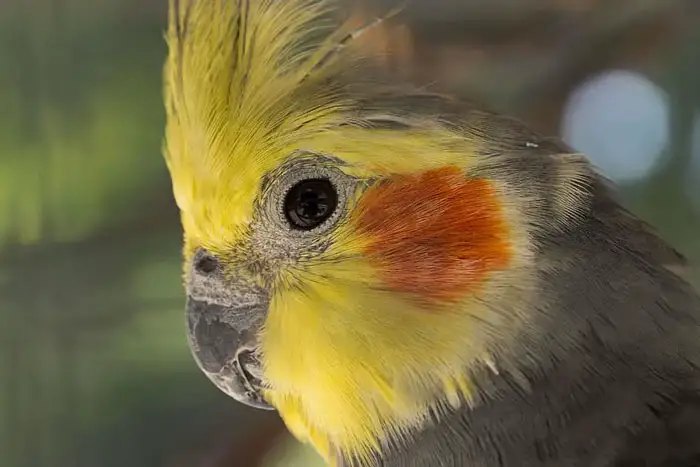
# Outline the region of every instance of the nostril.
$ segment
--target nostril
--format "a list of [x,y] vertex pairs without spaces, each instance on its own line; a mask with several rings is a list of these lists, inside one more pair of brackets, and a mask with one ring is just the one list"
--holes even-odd
[[203,274],[211,274],[215,272],[218,268],[219,264],[217,259],[209,255],[205,255],[198,259],[195,264],[195,269],[199,272]]

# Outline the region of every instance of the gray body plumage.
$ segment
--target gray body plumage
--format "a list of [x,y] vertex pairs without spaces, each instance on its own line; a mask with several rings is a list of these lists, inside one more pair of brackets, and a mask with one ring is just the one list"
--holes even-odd
[[[700,465],[700,298],[679,274],[685,259],[615,201],[604,181],[587,168],[589,178],[583,203],[564,220],[551,206],[541,205],[532,240],[536,248],[537,294],[522,304],[535,319],[532,329],[523,331],[510,355],[521,355],[517,373],[476,370],[472,376],[483,396],[479,405],[435,414],[433,422],[404,440],[387,443],[375,464],[386,467],[460,466],[479,467],[687,467]],[[487,163],[481,170],[519,186],[519,190],[538,192],[544,200],[558,197],[556,172],[570,162],[559,160],[557,154],[571,154],[571,150],[556,140],[543,139],[512,120],[467,108],[462,112],[442,108],[438,98],[426,110],[449,116],[468,131],[473,121],[487,122],[482,138],[493,139],[492,167]]]

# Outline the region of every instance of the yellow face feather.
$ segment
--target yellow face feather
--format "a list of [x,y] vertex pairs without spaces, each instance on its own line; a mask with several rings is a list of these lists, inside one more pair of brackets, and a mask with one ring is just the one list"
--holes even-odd
[[[473,400],[467,371],[477,363],[492,364],[488,345],[501,321],[509,320],[508,332],[517,332],[525,317],[496,314],[485,305],[493,295],[509,301],[508,283],[518,282],[526,290],[529,247],[515,208],[501,203],[509,188],[494,182],[487,187],[460,184],[462,174],[479,167],[480,134],[470,138],[435,119],[400,131],[367,128],[366,121],[401,117],[377,107],[361,117],[361,102],[339,85],[345,71],[357,65],[356,55],[337,46],[342,34],[331,27],[328,5],[314,0],[259,0],[243,1],[171,0],[167,38],[170,51],[165,70],[167,123],[165,154],[184,228],[187,261],[196,248],[205,248],[224,257],[247,241],[261,196],[262,179],[298,153],[324,154],[339,160],[338,170],[362,180],[395,179],[396,192],[373,191],[375,198],[392,201],[408,210],[415,199],[401,200],[401,193],[427,193],[435,199],[447,199],[412,174],[435,173],[467,194],[493,193],[488,197],[468,200],[465,224],[455,224],[457,229],[486,233],[465,246],[463,238],[438,237],[460,257],[448,267],[465,269],[475,262],[468,250],[490,252],[488,243],[506,242],[493,256],[499,275],[487,274],[471,292],[448,298],[429,309],[411,293],[426,283],[401,279],[402,257],[412,255],[410,238],[367,221],[374,208],[363,191],[348,201],[348,217],[329,234],[329,247],[321,253],[270,271],[272,298],[260,338],[268,400],[277,408],[294,435],[311,442],[330,461],[337,451],[366,459],[389,434],[398,436],[425,421],[430,408]],[[404,256],[389,248],[393,242],[407,245]],[[499,211],[498,217],[480,219],[488,208]],[[446,167],[461,171],[456,179]],[[410,235],[428,235],[423,230]]]
[[165,155],[173,182],[175,198],[182,212],[184,228],[189,236],[213,247],[235,240],[238,228],[249,222],[261,177],[305,141],[337,122],[337,110],[346,104],[336,98],[331,88],[312,94],[303,94],[302,82],[307,80],[309,87],[326,76],[328,67],[317,70],[310,78],[305,79],[322,55],[323,48],[309,50],[304,45],[319,28],[318,22],[329,9],[321,3],[311,0],[281,2],[272,0],[240,1],[171,1],[168,34],[170,53],[165,70],[167,123]]

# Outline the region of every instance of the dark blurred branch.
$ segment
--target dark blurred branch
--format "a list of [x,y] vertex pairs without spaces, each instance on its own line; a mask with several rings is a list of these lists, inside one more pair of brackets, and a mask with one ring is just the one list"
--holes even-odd
[[288,435],[286,429],[279,418],[274,418],[260,428],[251,432],[247,437],[235,440],[225,434],[229,431],[225,427],[221,427],[221,436],[217,436],[216,441],[195,452],[176,454],[175,459],[169,462],[166,467],[260,467],[268,455],[284,436]]
[[[241,443],[237,446],[228,446],[217,462],[208,467],[260,467],[265,459],[275,446],[279,443],[280,439],[288,433],[282,422],[278,419],[257,432],[250,435]],[[242,445],[246,449],[241,449]]]
[[534,106],[534,99],[540,99],[542,95],[567,94],[573,86],[589,75],[615,62],[625,61],[625,57],[676,39],[681,30],[674,28],[683,13],[687,0],[660,0],[646,1],[632,0],[625,2],[617,2],[615,8],[600,8],[592,11],[575,24],[565,25],[554,42],[555,47],[530,83],[525,83],[512,100],[514,107],[519,109]]
[[[415,0],[410,2],[404,16],[411,28],[414,38],[414,77],[420,83],[432,83],[463,88],[465,83],[471,97],[481,98],[504,111],[521,116],[542,131],[555,132],[562,104],[569,93],[588,76],[610,67],[635,67],[648,63],[648,55],[662,48],[672,48],[682,34],[700,25],[700,8],[692,8],[693,0],[618,0],[614,2],[598,0],[535,0],[518,2],[502,0],[474,0],[470,1],[440,0],[425,2]],[[395,0],[380,0],[377,10],[395,4]]]

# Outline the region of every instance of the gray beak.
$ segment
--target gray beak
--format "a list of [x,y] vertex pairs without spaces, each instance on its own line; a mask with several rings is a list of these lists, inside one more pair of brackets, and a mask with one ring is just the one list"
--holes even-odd
[[188,342],[193,355],[200,368],[218,388],[241,403],[257,408],[271,410],[272,408],[262,397],[262,365],[256,353],[256,339],[259,326],[253,325],[260,321],[266,310],[260,309],[263,305],[257,306],[224,306],[194,299],[190,296],[187,301]]

